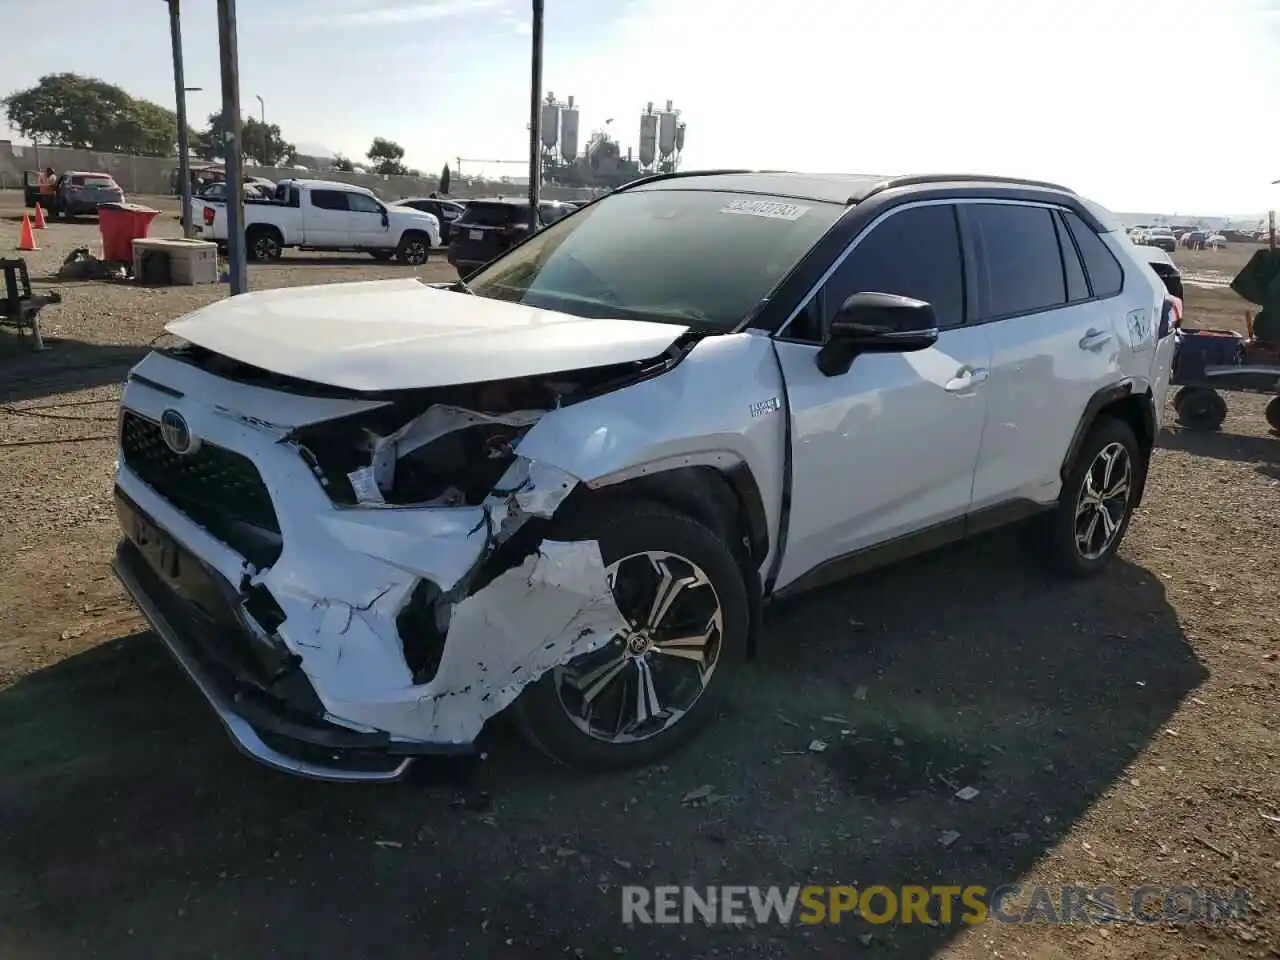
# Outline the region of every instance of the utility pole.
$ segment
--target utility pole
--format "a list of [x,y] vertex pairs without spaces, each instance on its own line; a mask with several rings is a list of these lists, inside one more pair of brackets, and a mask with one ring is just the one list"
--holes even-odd
[[238,51],[235,0],[217,0],[217,10],[223,103],[223,124],[225,129],[224,158],[227,189],[226,207],[229,278],[232,296],[247,292],[247,271],[245,242],[243,192],[243,153],[238,66]]
[[539,222],[540,184],[541,174],[541,152],[542,60],[544,0],[532,0],[531,88],[530,93],[529,154],[529,182],[530,230],[536,230]]
[[176,102],[177,142],[181,205],[181,222],[184,239],[192,236],[191,212],[191,186],[187,116],[180,18],[180,0],[167,0],[169,14]]
[[262,153],[259,158],[260,163],[264,166],[270,166],[267,155],[268,139],[265,118],[265,104],[262,95],[254,95],[260,106],[260,111],[262,134],[263,139],[262,148]]

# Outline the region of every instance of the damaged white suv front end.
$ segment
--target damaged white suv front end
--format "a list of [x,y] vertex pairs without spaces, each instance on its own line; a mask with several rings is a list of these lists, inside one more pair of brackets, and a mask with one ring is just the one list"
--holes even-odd
[[[123,394],[115,500],[125,534],[114,559],[117,575],[244,752],[276,768],[325,780],[396,780],[419,755],[468,751],[486,722],[542,677],[556,703],[572,699],[583,736],[626,749],[674,726],[693,706],[718,662],[725,614],[719,599],[695,614],[696,624],[661,635],[657,607],[710,586],[706,573],[686,559],[647,550],[606,559],[595,536],[572,519],[593,494],[678,460],[684,468],[757,464],[767,483],[778,484],[780,425],[753,423],[745,412],[759,387],[740,381],[741,404],[681,420],[692,382],[709,383],[750,359],[766,370],[768,339],[746,335],[719,339],[674,380],[697,343],[686,326],[671,323],[579,318],[427,286],[411,279],[254,293],[220,302],[168,327],[183,345],[151,353],[132,371]],[[652,588],[642,601],[650,614],[623,614],[612,590],[621,563],[641,563]],[[611,681],[619,720],[609,736],[593,732],[590,716]],[[719,438],[713,451],[691,444],[687,436]],[[670,661],[668,676],[647,666],[654,656]],[[534,728],[534,741],[567,759]],[[728,408],[748,424],[725,421]]]

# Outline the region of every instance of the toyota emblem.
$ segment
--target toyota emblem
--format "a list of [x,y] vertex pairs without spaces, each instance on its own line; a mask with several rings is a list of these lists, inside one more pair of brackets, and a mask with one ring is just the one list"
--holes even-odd
[[160,424],[162,438],[167,446],[176,454],[185,456],[194,452],[199,444],[181,413],[174,409],[166,409],[161,416]]

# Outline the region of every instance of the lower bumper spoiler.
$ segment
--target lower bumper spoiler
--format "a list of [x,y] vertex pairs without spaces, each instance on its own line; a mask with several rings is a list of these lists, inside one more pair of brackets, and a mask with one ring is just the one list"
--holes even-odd
[[403,779],[416,758],[389,756],[387,769],[353,769],[338,762],[340,755],[336,750],[333,755],[335,762],[331,765],[290,755],[270,745],[259,730],[237,711],[237,705],[209,674],[179,628],[151,596],[135,568],[136,554],[131,555],[126,544],[122,544],[112,563],[113,571],[172,655],[213,708],[233,742],[242,753],[268,766],[287,773],[312,779],[334,782],[391,782]]

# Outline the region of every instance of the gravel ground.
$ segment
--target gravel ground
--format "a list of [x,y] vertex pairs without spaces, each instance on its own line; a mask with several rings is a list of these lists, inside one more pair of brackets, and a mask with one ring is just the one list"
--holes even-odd
[[[840,585],[768,612],[761,658],[748,667],[724,716],[691,748],[650,771],[585,779],[547,768],[498,723],[481,762],[434,764],[414,783],[378,788],[324,786],[279,776],[239,757],[110,577],[106,564],[117,534],[109,503],[115,397],[123,374],[170,318],[226,294],[226,287],[148,289],[100,282],[55,285],[67,300],[44,314],[51,350],[35,356],[7,330],[0,331],[0,570],[0,955],[9,960],[96,957],[770,957],[1264,957],[1280,955],[1280,730],[1276,717],[1280,619],[1276,575],[1280,442],[1266,433],[1261,398],[1235,395],[1224,431],[1203,437],[1167,430],[1155,458],[1147,499],[1111,572],[1087,584],[1048,583],[1028,565],[1012,535],[998,535]],[[1142,883],[1248,888],[1253,912],[1226,924],[1076,926],[981,924],[715,927],[622,925],[620,885],[625,884],[1114,884],[1122,901]],[[407,267],[294,254],[276,265],[249,268],[253,288],[406,275]],[[50,224],[29,262],[35,275],[52,274],[70,248],[95,242],[96,224]],[[1245,307],[1226,289],[1190,289],[1188,323],[1239,326]],[[15,194],[0,194],[0,242],[17,241]],[[176,234],[173,203],[153,233]],[[435,280],[452,274],[434,262],[418,272]],[[980,791],[968,803],[953,796],[960,785]],[[683,801],[701,786],[711,797]]]

